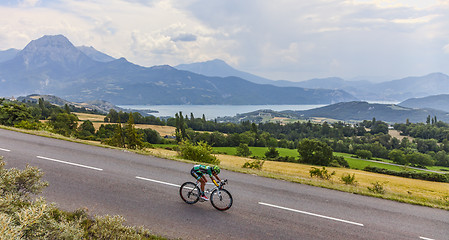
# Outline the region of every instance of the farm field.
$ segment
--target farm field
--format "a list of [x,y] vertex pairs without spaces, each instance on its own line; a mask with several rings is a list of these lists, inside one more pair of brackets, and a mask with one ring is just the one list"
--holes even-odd
[[[114,123],[105,123],[104,120],[105,116],[101,115],[90,114],[80,113],[75,113],[81,121],[85,121],[90,120],[93,124],[96,130],[98,130],[102,124],[106,125],[107,124],[116,124]],[[168,135],[172,136],[175,132],[175,127],[167,126],[154,125],[144,124],[136,124],[135,126],[136,128],[145,129],[151,129],[157,131],[162,137]]]
[[[388,170],[403,171],[405,168],[398,166],[392,166],[383,162],[392,162],[383,158],[380,162],[372,162],[364,160],[351,157],[353,154],[340,153],[334,152],[334,155],[339,156],[343,156],[348,163],[351,169],[356,169],[363,170],[367,166],[369,166],[390,169]],[[279,152],[280,156],[284,157],[286,156],[293,157],[297,159],[299,155],[296,149],[277,148],[278,152]],[[236,155],[236,147],[213,147],[214,152],[229,155]],[[257,158],[261,158],[265,157],[265,153],[269,149],[265,147],[249,147],[250,151],[252,152],[252,156],[256,156]],[[419,171],[418,169],[413,171]]]

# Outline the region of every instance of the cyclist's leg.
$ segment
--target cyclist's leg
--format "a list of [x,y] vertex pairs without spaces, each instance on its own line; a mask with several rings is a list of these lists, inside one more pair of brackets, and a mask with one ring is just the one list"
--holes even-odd
[[204,195],[205,184],[207,180],[206,179],[204,175],[201,175],[198,180],[198,182],[199,180],[201,184],[200,188],[201,187],[202,194]]
[[200,182],[201,185],[200,186],[202,194],[204,195],[205,182],[205,178],[201,172],[196,172],[192,167],[191,172],[191,174],[196,180]]

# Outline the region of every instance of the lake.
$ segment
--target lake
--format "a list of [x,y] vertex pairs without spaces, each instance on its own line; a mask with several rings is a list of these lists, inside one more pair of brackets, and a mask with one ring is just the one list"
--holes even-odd
[[295,110],[306,110],[321,107],[327,105],[120,105],[117,106],[125,109],[140,110],[151,110],[158,111],[158,113],[150,113],[157,117],[163,117],[167,116],[174,117],[177,112],[182,111],[183,115],[188,115],[190,118],[190,113],[193,113],[195,118],[201,118],[204,113],[206,119],[210,120],[218,117],[233,116],[237,114],[252,112],[257,110],[266,109],[270,109],[274,111]]

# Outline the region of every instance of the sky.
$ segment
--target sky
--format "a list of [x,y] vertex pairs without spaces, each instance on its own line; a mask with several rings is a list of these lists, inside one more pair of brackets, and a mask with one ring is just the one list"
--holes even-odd
[[167,64],[172,66],[221,58],[234,68],[274,80],[302,81],[314,78],[339,77],[349,80],[362,80],[381,81],[398,79],[410,76],[421,76],[435,72],[449,73],[449,4],[448,0],[275,0],[79,0],[1,0],[0,5],[0,51],[11,48],[22,49],[31,41],[46,35],[64,34],[75,46],[91,46],[115,58],[125,57],[129,61],[145,67]]

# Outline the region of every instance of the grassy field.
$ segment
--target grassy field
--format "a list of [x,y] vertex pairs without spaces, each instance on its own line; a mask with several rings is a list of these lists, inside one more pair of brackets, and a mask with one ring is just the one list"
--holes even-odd
[[[264,162],[262,170],[256,170],[241,168],[245,162],[254,161],[254,159],[238,157],[237,156],[217,154],[217,158],[219,158],[221,167],[229,170],[289,181],[332,189],[358,194],[371,196],[403,202],[439,208],[449,210],[449,183],[443,183],[404,178],[362,171],[357,169],[335,168],[330,167],[326,168],[329,172],[335,171],[335,175],[329,180],[324,180],[317,178],[311,177],[309,172],[313,166],[309,165],[293,163],[269,161]],[[148,150],[151,155],[188,162],[190,161],[179,159],[176,152],[159,148]],[[344,174],[354,175],[357,183],[353,185],[344,184],[341,178]],[[381,185],[387,191],[383,194],[373,193],[367,189],[377,183]]]
[[[403,171],[404,167],[388,165],[383,162],[392,162],[385,159],[380,159],[383,161],[375,162],[366,161],[361,159],[353,158],[352,154],[342,153],[334,153],[334,155],[339,156],[343,156],[348,163],[351,169],[355,169],[362,170],[367,166],[377,167],[382,168],[398,171]],[[215,153],[229,155],[236,155],[236,147],[213,147]],[[286,156],[293,157],[297,159],[299,157],[298,150],[294,149],[277,148],[281,156]],[[269,149],[265,147],[249,147],[252,153],[251,156],[255,156],[259,158],[265,157],[265,153]],[[418,169],[414,171],[419,171]]]

